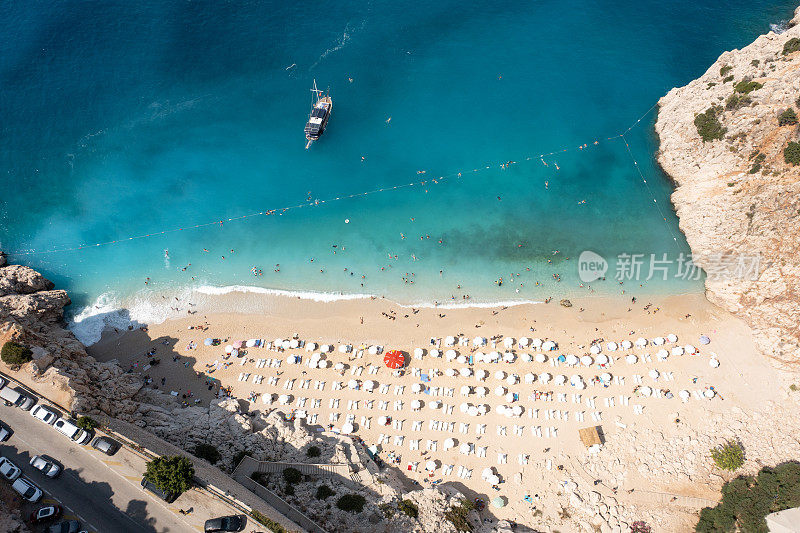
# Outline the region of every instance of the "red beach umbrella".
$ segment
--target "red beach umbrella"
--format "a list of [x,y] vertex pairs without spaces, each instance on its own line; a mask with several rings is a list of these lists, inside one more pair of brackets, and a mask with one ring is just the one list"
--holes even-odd
[[390,350],[385,354],[384,358],[384,362],[388,368],[395,369],[402,368],[405,364],[405,359],[403,354],[398,350]]

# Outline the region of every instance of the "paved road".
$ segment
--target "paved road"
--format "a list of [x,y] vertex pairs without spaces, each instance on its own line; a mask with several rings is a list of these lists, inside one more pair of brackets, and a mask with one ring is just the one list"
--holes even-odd
[[[67,518],[75,518],[91,531],[103,533],[136,531],[141,532],[185,532],[202,530],[201,525],[206,518],[204,495],[193,490],[185,494],[174,504],[168,504],[142,490],[139,484],[146,460],[124,447],[113,456],[109,457],[89,447],[78,445],[21,409],[0,404],[0,419],[14,430],[11,438],[0,445],[0,453],[22,468],[24,474],[38,485],[46,493],[42,503],[61,503]],[[49,479],[28,465],[31,455],[45,454],[60,462],[65,469],[56,479]],[[178,508],[188,509],[195,501],[194,512],[187,517],[177,514]],[[213,509],[222,514],[233,514],[233,510]]]

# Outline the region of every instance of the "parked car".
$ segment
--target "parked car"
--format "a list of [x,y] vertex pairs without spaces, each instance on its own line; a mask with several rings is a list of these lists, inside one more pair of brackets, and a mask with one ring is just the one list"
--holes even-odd
[[91,438],[91,434],[88,432],[80,428],[71,420],[63,418],[58,418],[54,423],[54,427],[60,432],[79,444],[86,444]]
[[1,377],[0,378],[0,389],[4,388],[8,383],[8,382],[5,378]]
[[0,389],[0,399],[10,405],[14,405],[23,409],[24,410],[30,410],[34,403],[33,399],[32,399],[22,392],[11,388],[9,386]]
[[119,443],[107,437],[97,437],[92,441],[91,446],[96,449],[108,455],[113,455],[117,452],[120,447]]
[[63,510],[62,510],[61,506],[55,505],[51,505],[42,507],[35,511],[31,513],[30,518],[31,522],[37,523],[45,521],[54,520],[61,516]]
[[11,435],[11,429],[5,424],[1,422],[0,423],[0,443],[9,439]]
[[31,415],[36,418],[50,425],[52,425],[59,417],[59,413],[53,409],[40,404],[35,407],[31,410]]
[[17,479],[21,474],[21,469],[15,465],[12,461],[4,457],[0,457],[0,475],[9,481],[13,481]]
[[30,502],[35,503],[41,499],[43,492],[34,484],[28,479],[20,476],[12,485],[12,488],[26,500]]
[[79,533],[80,526],[80,522],[76,520],[66,520],[56,524],[52,525],[45,531],[48,533]]
[[245,526],[246,520],[244,515],[232,515],[210,519],[205,522],[204,531],[207,532],[235,532],[242,531]]
[[179,495],[168,492],[163,491],[154,484],[147,479],[143,478],[141,482],[142,489],[149,491],[168,503],[171,503],[175,501]]
[[50,478],[56,478],[61,472],[61,466],[56,463],[50,458],[46,456],[34,455],[29,462],[31,466],[45,475]]

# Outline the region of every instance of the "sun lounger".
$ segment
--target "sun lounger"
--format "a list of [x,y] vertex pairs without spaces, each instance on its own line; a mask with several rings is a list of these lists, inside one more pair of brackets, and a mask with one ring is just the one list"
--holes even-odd
[[507,464],[507,454],[505,453],[498,453],[497,459],[497,463],[500,464]]
[[630,397],[622,395],[619,396],[619,401],[621,406],[628,406],[629,404]]
[[333,423],[337,422],[339,420],[340,414],[338,413],[330,413],[329,417],[329,421]]
[[641,405],[637,405],[639,404],[633,406],[633,408],[634,414],[638,414],[639,415],[643,414],[644,407]]
[[340,390],[344,387],[343,386],[342,382],[337,382],[334,382],[332,388],[334,391],[339,390]]
[[378,409],[385,411],[388,410],[389,401],[380,401],[378,407]]
[[459,433],[464,434],[468,434],[469,430],[469,424],[467,423],[460,423],[459,426]]
[[403,408],[403,402],[400,400],[396,400],[394,403],[394,410],[397,411],[401,411]]
[[500,436],[506,436],[506,427],[504,426],[497,426],[496,429],[497,435]]
[[396,385],[394,389],[394,394],[397,395],[402,395],[405,387],[400,385]]
[[380,369],[380,367],[374,365],[370,365],[368,373],[371,375],[373,375],[377,374]]
[[367,400],[366,403],[366,408],[371,410],[374,409],[374,400]]
[[443,412],[448,415],[449,415],[453,414],[454,408],[454,406],[449,404],[444,404],[442,408]]
[[593,409],[595,408],[595,398],[593,397],[591,398],[587,398],[586,400],[587,406]]
[[523,436],[524,432],[524,426],[516,425],[516,423],[513,427],[513,431],[514,435],[519,436]]
[[294,385],[295,379],[291,379],[287,380],[284,386],[285,389],[288,390],[292,390]]
[[319,408],[321,405],[322,400],[318,398],[317,399],[313,399],[313,408]]
[[445,475],[450,475],[454,469],[454,465],[450,464],[444,464],[442,468],[442,474]]
[[261,384],[263,380],[263,376],[261,375],[254,375],[253,378],[253,383],[256,384]]
[[329,404],[330,408],[337,409],[339,408],[340,399],[336,398],[331,398]]
[[402,435],[396,435],[394,439],[394,445],[400,447],[398,446],[402,446],[404,441],[404,436]]
[[314,413],[316,414],[312,414],[306,419],[309,424],[314,425],[317,423],[318,415],[318,414]]
[[401,419],[394,419],[392,422],[393,428],[399,431],[402,431],[403,423],[404,425],[405,420]]
[[419,450],[420,439],[414,439],[410,440],[409,445],[410,450],[414,451]]
[[529,461],[529,455],[524,453],[518,455],[518,464],[523,465],[527,465]]
[[432,440],[427,440],[426,443],[426,449],[429,451],[433,451],[433,452],[437,451],[438,443],[438,441]]
[[240,361],[240,366],[244,366],[248,360],[247,357],[242,357]]
[[429,423],[429,429],[433,431],[439,429],[440,422],[436,420],[430,420]]
[[304,408],[306,404],[307,400],[307,398],[303,397],[304,398],[299,398],[297,401],[297,406],[301,408]]
[[379,392],[382,394],[388,394],[390,387],[388,384],[381,384],[379,388]]
[[640,375],[635,375],[631,376],[633,377],[634,384],[642,384],[642,376]]
[[300,387],[302,389],[308,389],[310,385],[311,381],[310,379],[306,379],[302,381]]
[[577,411],[575,414],[575,420],[578,422],[583,422],[584,420],[584,412],[582,411]]

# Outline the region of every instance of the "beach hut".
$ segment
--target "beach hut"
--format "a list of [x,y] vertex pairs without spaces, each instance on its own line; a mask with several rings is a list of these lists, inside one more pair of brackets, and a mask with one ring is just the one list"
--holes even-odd
[[405,358],[403,354],[398,350],[390,350],[385,354],[384,358],[384,362],[387,367],[393,369],[398,369],[402,368],[405,364]]
[[604,442],[604,435],[601,426],[594,426],[592,427],[582,428],[578,430],[580,439],[584,445],[588,447],[596,445],[602,445]]

